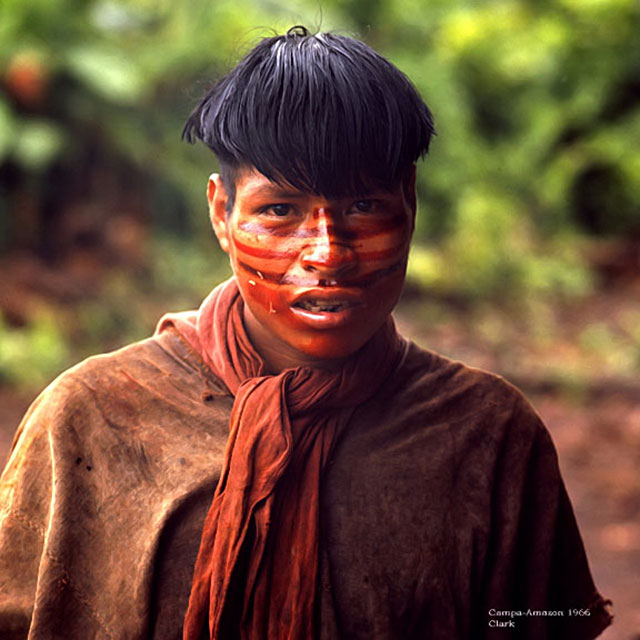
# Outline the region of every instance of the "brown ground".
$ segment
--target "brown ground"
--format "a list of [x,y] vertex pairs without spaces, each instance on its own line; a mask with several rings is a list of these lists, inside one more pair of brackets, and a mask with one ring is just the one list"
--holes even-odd
[[[411,298],[403,303],[398,322],[403,332],[425,346],[473,365],[497,371],[522,387],[549,427],[558,449],[561,467],[579,521],[597,585],[603,594],[614,601],[615,624],[601,636],[605,640],[640,640],[640,310],[637,303],[640,289],[634,282],[626,282],[579,302],[559,304],[550,311],[548,307],[500,310],[493,306],[471,309],[434,301],[426,302]],[[13,432],[34,394],[0,388],[0,460],[4,459],[9,449]]]

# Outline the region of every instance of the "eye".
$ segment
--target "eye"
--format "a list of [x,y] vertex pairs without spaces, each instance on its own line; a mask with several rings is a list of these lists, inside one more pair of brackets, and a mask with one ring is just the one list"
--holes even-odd
[[275,204],[271,204],[261,208],[260,213],[264,213],[272,216],[280,218],[288,216],[296,212],[292,205],[284,203],[277,203]]
[[376,201],[371,199],[363,199],[355,202],[352,206],[352,210],[359,213],[368,213],[374,211],[376,207]]

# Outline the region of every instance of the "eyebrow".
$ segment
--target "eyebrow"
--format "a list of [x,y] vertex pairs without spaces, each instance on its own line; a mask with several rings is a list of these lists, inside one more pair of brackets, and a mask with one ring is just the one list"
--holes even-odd
[[309,196],[307,193],[295,190],[287,190],[276,186],[262,185],[248,191],[248,197],[260,196],[264,196],[272,198],[297,199],[302,199]]

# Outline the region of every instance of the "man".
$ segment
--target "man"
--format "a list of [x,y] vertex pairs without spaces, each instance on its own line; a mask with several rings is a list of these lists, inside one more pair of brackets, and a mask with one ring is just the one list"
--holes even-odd
[[427,151],[434,130],[430,112],[408,80],[397,69],[358,40],[295,28],[284,36],[265,39],[207,94],[185,125],[186,137],[202,139],[218,156],[222,174],[210,177],[207,193],[213,229],[232,266],[234,277],[216,288],[197,311],[166,316],[151,339],[84,362],[61,376],[34,404],[21,425],[1,485],[0,623],[3,637],[57,638],[332,639],[594,638],[611,620],[595,588],[548,433],[520,393],[501,379],[420,349],[397,334],[390,314],[401,292],[415,216],[415,161]]

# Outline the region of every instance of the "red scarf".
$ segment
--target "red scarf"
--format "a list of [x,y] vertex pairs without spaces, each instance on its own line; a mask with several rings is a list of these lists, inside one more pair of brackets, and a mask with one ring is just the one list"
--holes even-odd
[[243,326],[243,302],[233,278],[214,289],[197,312],[168,315],[158,325],[158,333],[172,326],[193,346],[235,397],[230,422],[230,433],[220,480],[204,525],[183,632],[183,640],[199,640],[207,619],[211,639],[274,640],[311,640],[316,636],[314,620],[318,571],[320,495],[322,473],[338,435],[357,406],[370,399],[398,363],[404,350],[404,341],[396,332],[391,317],[364,347],[346,361],[340,370],[330,372],[306,367],[286,370],[277,375],[266,375],[264,363],[253,347]]

